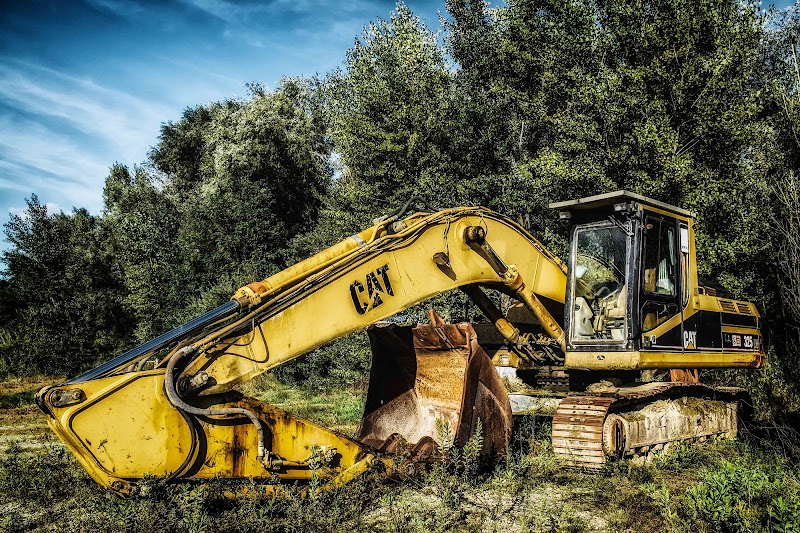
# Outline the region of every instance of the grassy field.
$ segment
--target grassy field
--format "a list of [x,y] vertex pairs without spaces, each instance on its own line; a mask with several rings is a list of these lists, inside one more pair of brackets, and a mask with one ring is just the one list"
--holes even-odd
[[[123,500],[97,487],[60,443],[51,436],[42,416],[32,404],[34,391],[57,378],[11,380],[0,384],[0,530],[15,531],[349,531],[576,531],[761,531],[800,532],[800,468],[798,464],[756,442],[718,442],[680,448],[644,467],[619,462],[594,475],[561,468],[548,445],[549,424],[543,420],[528,420],[520,426],[506,460],[491,472],[478,472],[474,462],[454,452],[448,464],[433,466],[429,471],[404,479],[388,479],[377,474],[367,475],[341,489],[311,497],[300,497],[298,487],[288,487],[285,498],[266,499],[253,481],[189,483],[161,486],[157,479],[145,480],[138,496]],[[269,377],[248,385],[244,392],[352,435],[357,428],[364,397],[356,391],[311,392],[281,384]],[[233,500],[230,493],[242,494]]]

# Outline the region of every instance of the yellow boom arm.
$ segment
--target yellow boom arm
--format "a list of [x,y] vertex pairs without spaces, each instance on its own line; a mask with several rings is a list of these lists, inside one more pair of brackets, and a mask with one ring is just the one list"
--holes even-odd
[[[402,220],[389,219],[275,275],[240,289],[220,314],[203,315],[188,325],[185,332],[180,328],[62,385],[45,388],[36,396],[40,406],[49,416],[49,424],[97,482],[123,494],[131,490],[130,482],[147,474],[171,477],[278,477],[284,479],[309,479],[314,469],[329,466],[335,483],[342,483],[369,467],[375,450],[351,439],[232,391],[237,385],[347,333],[359,330],[441,293],[467,285],[480,284],[502,288],[526,304],[552,338],[563,347],[563,330],[547,309],[548,304],[563,303],[566,283],[565,266],[516,223],[487,209],[475,207],[414,214]],[[487,314],[511,342],[519,332],[489,308]],[[153,370],[139,370],[144,359],[167,352]]]
[[[237,292],[237,299],[245,296],[259,303],[254,310],[232,325],[211,333],[194,344],[205,355],[196,359],[183,373],[193,376],[204,371],[210,384],[201,394],[218,394],[342,335],[361,329],[429,298],[467,284],[503,284],[504,280],[465,237],[468,227],[484,228],[486,242],[494,243],[497,256],[513,260],[527,296],[537,295],[563,304],[566,280],[562,263],[519,226],[508,219],[481,208],[461,208],[425,215],[415,215],[395,225],[396,233],[388,233],[391,223],[380,224],[259,283],[251,284]],[[246,328],[242,334],[231,334],[237,328]]]

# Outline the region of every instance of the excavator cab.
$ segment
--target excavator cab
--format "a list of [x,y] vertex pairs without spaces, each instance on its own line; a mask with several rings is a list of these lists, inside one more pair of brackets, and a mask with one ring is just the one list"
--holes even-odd
[[581,199],[550,204],[558,210],[560,219],[570,223],[570,254],[565,304],[566,368],[605,369],[687,368],[737,366],[747,360],[751,366],[759,366],[763,355],[760,348],[759,315],[751,303],[717,298],[714,290],[699,286],[695,254],[693,216],[689,211],[627,191],[618,191]]

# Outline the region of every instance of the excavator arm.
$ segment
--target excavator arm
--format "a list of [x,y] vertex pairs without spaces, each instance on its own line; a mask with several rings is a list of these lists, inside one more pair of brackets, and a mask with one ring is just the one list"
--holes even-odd
[[[427,299],[456,288],[464,288],[502,334],[525,357],[535,357],[516,330],[491,303],[479,286],[498,288],[520,300],[538,320],[556,350],[563,353],[564,335],[557,317],[563,308],[567,268],[518,224],[483,207],[414,214],[400,220],[402,211],[318,254],[264,280],[240,288],[229,303],[61,385],[41,389],[36,400],[48,417],[50,426],[98,483],[124,495],[132,490],[132,482],[149,474],[174,478],[249,477],[309,480],[324,469],[333,484],[343,483],[370,467],[380,455],[372,441],[367,445],[235,392],[234,387],[336,338],[367,327]],[[413,348],[426,355],[429,368],[460,366],[452,380],[473,395],[454,394],[446,380],[423,395],[417,393],[416,416],[454,411],[454,421],[468,429],[481,412],[472,409],[477,397],[485,414],[510,420],[510,409],[495,372],[478,346],[471,326],[434,324],[433,332],[414,331]],[[420,383],[423,360],[386,367],[409,375]]]
[[[338,337],[359,330],[439,294],[470,284],[491,285],[518,290],[512,283],[524,283],[522,299],[544,298],[563,305],[566,276],[561,263],[517,224],[488,210],[463,208],[412,217],[395,225],[396,232],[388,233],[389,223],[383,223],[347,240],[346,252],[335,254],[342,248],[334,247],[310,259],[307,267],[300,263],[290,277],[283,272],[239,290],[235,298],[247,298],[255,302],[253,310],[233,324],[211,333],[193,344],[203,357],[197,357],[183,374],[193,377],[205,372],[208,382],[201,394],[218,394]],[[498,259],[512,260],[517,270],[511,279],[504,278],[491,264]],[[555,338],[563,334],[542,305],[533,312],[550,323]],[[468,235],[473,228],[484,234],[480,244]],[[484,248],[490,241],[495,247],[495,258],[491,258]]]

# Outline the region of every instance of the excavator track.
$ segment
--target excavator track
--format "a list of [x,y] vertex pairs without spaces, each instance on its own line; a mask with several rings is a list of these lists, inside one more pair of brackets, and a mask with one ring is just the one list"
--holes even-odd
[[746,396],[746,390],[732,387],[714,387],[706,385],[677,382],[657,382],[599,392],[572,393],[559,403],[552,421],[552,444],[554,452],[569,466],[596,470],[602,468],[609,456],[626,457],[645,457],[651,452],[663,449],[673,443],[720,438],[735,438],[738,430],[738,414],[741,402]]
[[553,418],[552,427],[552,443],[554,452],[563,459],[567,465],[595,469],[599,469],[606,461],[603,446],[603,427],[609,408],[616,398],[610,397],[575,395],[571,395],[561,401]]

